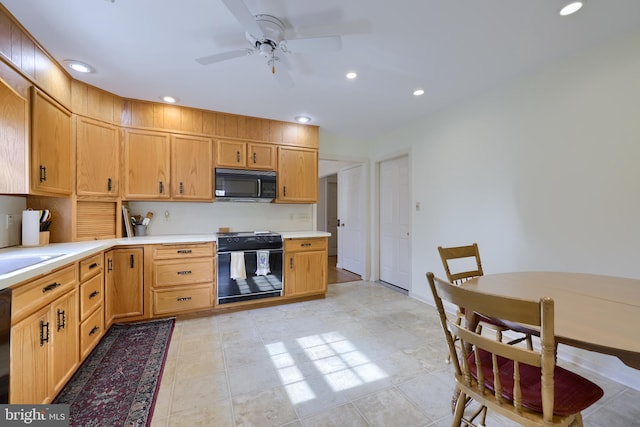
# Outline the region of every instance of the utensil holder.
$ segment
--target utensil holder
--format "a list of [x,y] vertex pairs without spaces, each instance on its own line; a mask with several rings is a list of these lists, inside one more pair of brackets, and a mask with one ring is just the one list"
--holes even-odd
[[48,231],[43,231],[39,232],[39,246],[44,246],[49,244],[50,234],[50,232]]
[[134,236],[145,236],[146,234],[146,226],[141,224],[137,224],[135,225],[134,226]]

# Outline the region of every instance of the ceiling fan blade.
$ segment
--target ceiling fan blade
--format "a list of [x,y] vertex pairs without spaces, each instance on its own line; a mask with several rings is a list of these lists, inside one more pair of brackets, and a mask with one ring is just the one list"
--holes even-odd
[[221,0],[229,10],[244,28],[246,32],[258,38],[264,38],[264,34],[263,30],[257,22],[254,15],[250,11],[243,0]]
[[307,38],[288,40],[284,40],[279,43],[283,51],[298,52],[330,51],[339,51],[342,47],[342,40],[340,36],[325,36],[321,37]]
[[288,71],[284,67],[280,67],[275,70],[274,76],[279,85],[285,88],[294,88],[294,83],[292,78]]
[[231,51],[200,57],[195,60],[202,65],[208,65],[214,63],[245,56],[251,55],[254,51],[250,49],[241,49],[239,50]]

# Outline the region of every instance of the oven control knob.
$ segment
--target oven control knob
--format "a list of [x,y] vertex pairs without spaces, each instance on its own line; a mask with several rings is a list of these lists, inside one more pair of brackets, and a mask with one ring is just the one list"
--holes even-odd
[[235,237],[234,240],[236,243],[239,242],[239,238],[237,237]]

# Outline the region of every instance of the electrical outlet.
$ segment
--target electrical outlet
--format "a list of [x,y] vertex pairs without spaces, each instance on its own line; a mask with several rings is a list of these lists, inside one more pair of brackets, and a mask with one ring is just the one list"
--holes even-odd
[[6,222],[5,229],[8,230],[14,225],[15,220],[14,215],[8,214],[6,216]]
[[167,210],[165,210],[164,215],[165,221],[169,221],[170,217],[170,212]]

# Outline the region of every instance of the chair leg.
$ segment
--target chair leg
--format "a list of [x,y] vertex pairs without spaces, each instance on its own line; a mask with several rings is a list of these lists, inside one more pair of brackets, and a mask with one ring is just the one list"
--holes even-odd
[[574,419],[570,426],[573,427],[583,427],[583,421],[581,413],[577,413],[579,414],[576,414]]
[[460,427],[462,422],[463,417],[467,399],[465,393],[460,392],[456,402],[455,408],[454,419],[453,417],[452,427]]

